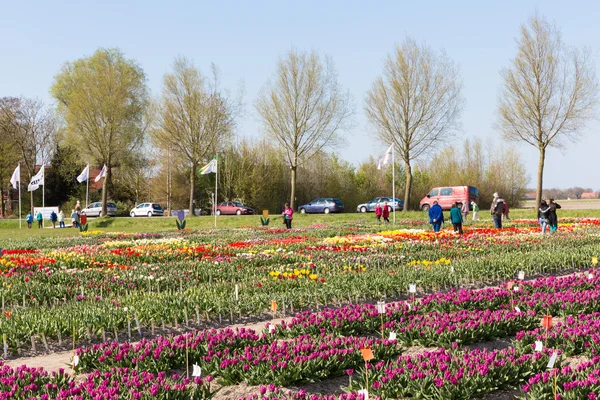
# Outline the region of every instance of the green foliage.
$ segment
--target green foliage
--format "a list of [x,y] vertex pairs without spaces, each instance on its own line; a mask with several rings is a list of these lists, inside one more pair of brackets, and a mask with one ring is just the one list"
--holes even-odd
[[186,220],[180,221],[178,220],[180,219],[176,219],[176,223],[178,231],[179,230],[184,230],[186,226]]
[[261,221],[261,225],[264,226],[268,226],[269,224],[270,219],[267,217],[268,218],[263,218],[261,215],[260,219]]
[[87,232],[88,230],[88,225],[87,223],[83,225],[78,226],[80,227],[79,228],[80,232]]

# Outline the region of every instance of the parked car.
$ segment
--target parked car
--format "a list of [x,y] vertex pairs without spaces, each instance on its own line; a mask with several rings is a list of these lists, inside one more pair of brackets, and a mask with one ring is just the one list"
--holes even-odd
[[[90,204],[81,211],[81,214],[90,217],[94,216],[99,217],[102,211],[102,202],[96,202]],[[117,208],[116,204],[111,202],[107,202],[107,215],[113,217],[117,215]]]
[[217,205],[216,215],[247,215],[254,214],[254,210],[251,208],[246,206],[241,203],[233,201],[226,201],[228,202],[223,202]]
[[453,203],[456,202],[463,203],[468,202],[471,208],[471,201],[479,202],[479,196],[477,187],[467,186],[456,186],[454,187],[437,187],[432,189],[420,202],[420,209],[427,212],[435,200],[443,208],[441,209],[447,210],[451,208]]
[[323,213],[327,214],[331,212],[344,212],[344,205],[342,201],[336,198],[317,198],[307,204],[299,206],[298,211],[303,214],[308,213]]
[[366,203],[360,204],[357,207],[357,212],[361,212],[363,213],[370,212],[374,212],[377,204],[380,203],[383,207],[383,203],[387,201],[388,205],[397,211],[403,210],[403,200],[397,199],[399,198],[394,199],[391,197],[376,197]]
[[164,212],[162,208],[159,204],[155,203],[142,203],[137,206],[131,210],[130,215],[132,217],[145,216],[149,217],[156,216],[163,216]]

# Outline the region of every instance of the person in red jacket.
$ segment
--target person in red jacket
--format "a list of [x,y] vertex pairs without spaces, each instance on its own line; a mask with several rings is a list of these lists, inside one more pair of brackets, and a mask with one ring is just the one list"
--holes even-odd
[[387,203],[388,202],[384,202],[383,208],[382,211],[382,216],[384,220],[386,223],[390,223],[389,218],[390,212],[390,208]]
[[378,202],[375,209],[375,214],[378,222],[380,223],[381,221],[382,212],[383,212],[382,208],[380,203]]

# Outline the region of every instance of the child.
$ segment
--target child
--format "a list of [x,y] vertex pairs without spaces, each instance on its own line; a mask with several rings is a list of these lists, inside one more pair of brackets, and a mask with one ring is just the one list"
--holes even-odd
[[26,221],[28,226],[28,228],[32,228],[33,216],[31,213],[28,213],[26,217]]
[[381,204],[378,202],[375,209],[375,213],[378,223],[381,223],[382,209]]
[[386,223],[390,223],[389,219],[390,209],[386,201],[384,203],[382,211],[382,216],[384,220]]
[[287,230],[292,228],[293,210],[290,206],[289,203],[285,203],[283,214],[282,213]]

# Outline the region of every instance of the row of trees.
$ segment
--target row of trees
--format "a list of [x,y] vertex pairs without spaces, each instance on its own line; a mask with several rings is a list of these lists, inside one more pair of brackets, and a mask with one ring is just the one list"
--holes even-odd
[[[332,61],[313,52],[291,51],[279,60],[275,74],[264,86],[255,103],[267,138],[274,140],[276,146],[235,141],[236,119],[241,109],[241,94],[234,95],[220,87],[218,71],[213,65],[211,77],[204,76],[192,62],[182,57],[175,60],[172,71],[165,75],[160,98],[151,99],[143,69],[135,60],[128,60],[119,49],[100,49],[91,56],[67,63],[56,76],[51,92],[58,104],[56,117],[39,102],[25,99],[3,99],[0,105],[2,143],[16,159],[0,160],[0,166],[23,160],[30,178],[37,163],[48,160],[57,147],[48,145],[55,142],[66,151],[75,151],[82,162],[108,166],[102,192],[103,205],[119,182],[113,182],[113,168],[119,170],[119,179],[135,199],[148,192],[150,180],[162,183],[169,209],[178,196],[182,172],[187,173],[188,205],[191,210],[203,189],[197,178],[198,168],[217,152],[237,155],[222,159],[224,196],[242,198],[256,206],[275,197],[280,204],[288,199],[293,207],[300,201],[321,194],[333,195],[348,190],[348,196],[359,193],[364,198],[359,186],[377,186],[377,174],[361,175],[361,165],[357,169],[326,152],[343,144],[343,136],[352,125],[354,111],[349,93],[341,87]],[[477,184],[486,193],[488,183],[499,184],[493,177],[494,164],[520,161],[510,148],[501,158],[489,157],[483,163],[481,145],[473,142],[466,147],[476,155],[468,169],[464,169],[462,160],[449,153],[448,140],[458,130],[464,102],[459,68],[447,55],[408,38],[387,57],[382,75],[376,78],[365,99],[364,111],[375,134],[383,143],[393,143],[405,180],[399,187],[403,190],[406,209],[412,208],[423,192],[419,185],[426,181],[430,187],[438,177],[445,176],[438,184]],[[539,150],[540,160],[537,178],[537,201],[541,199],[545,153],[549,146],[564,146],[564,141],[576,139],[586,121],[592,116],[597,103],[598,85],[588,50],[570,48],[562,42],[559,29],[536,14],[521,28],[518,51],[509,68],[501,71],[504,83],[498,102],[498,128],[507,139],[528,143]],[[513,177],[505,177],[504,182],[512,182],[516,186],[503,188],[504,196],[514,199],[524,185],[517,181],[525,175],[517,171]],[[323,185],[314,187],[315,162],[330,169],[333,175],[323,178]],[[274,186],[265,194],[257,193],[265,187],[253,180],[272,180]],[[311,183],[311,193],[302,192],[305,181]],[[463,175],[462,170],[477,171],[476,175]],[[282,184],[278,174],[289,179],[289,184]],[[438,165],[448,166],[433,174]],[[317,175],[325,177],[323,170],[317,168]],[[6,172],[0,172],[0,179],[6,179]]]

